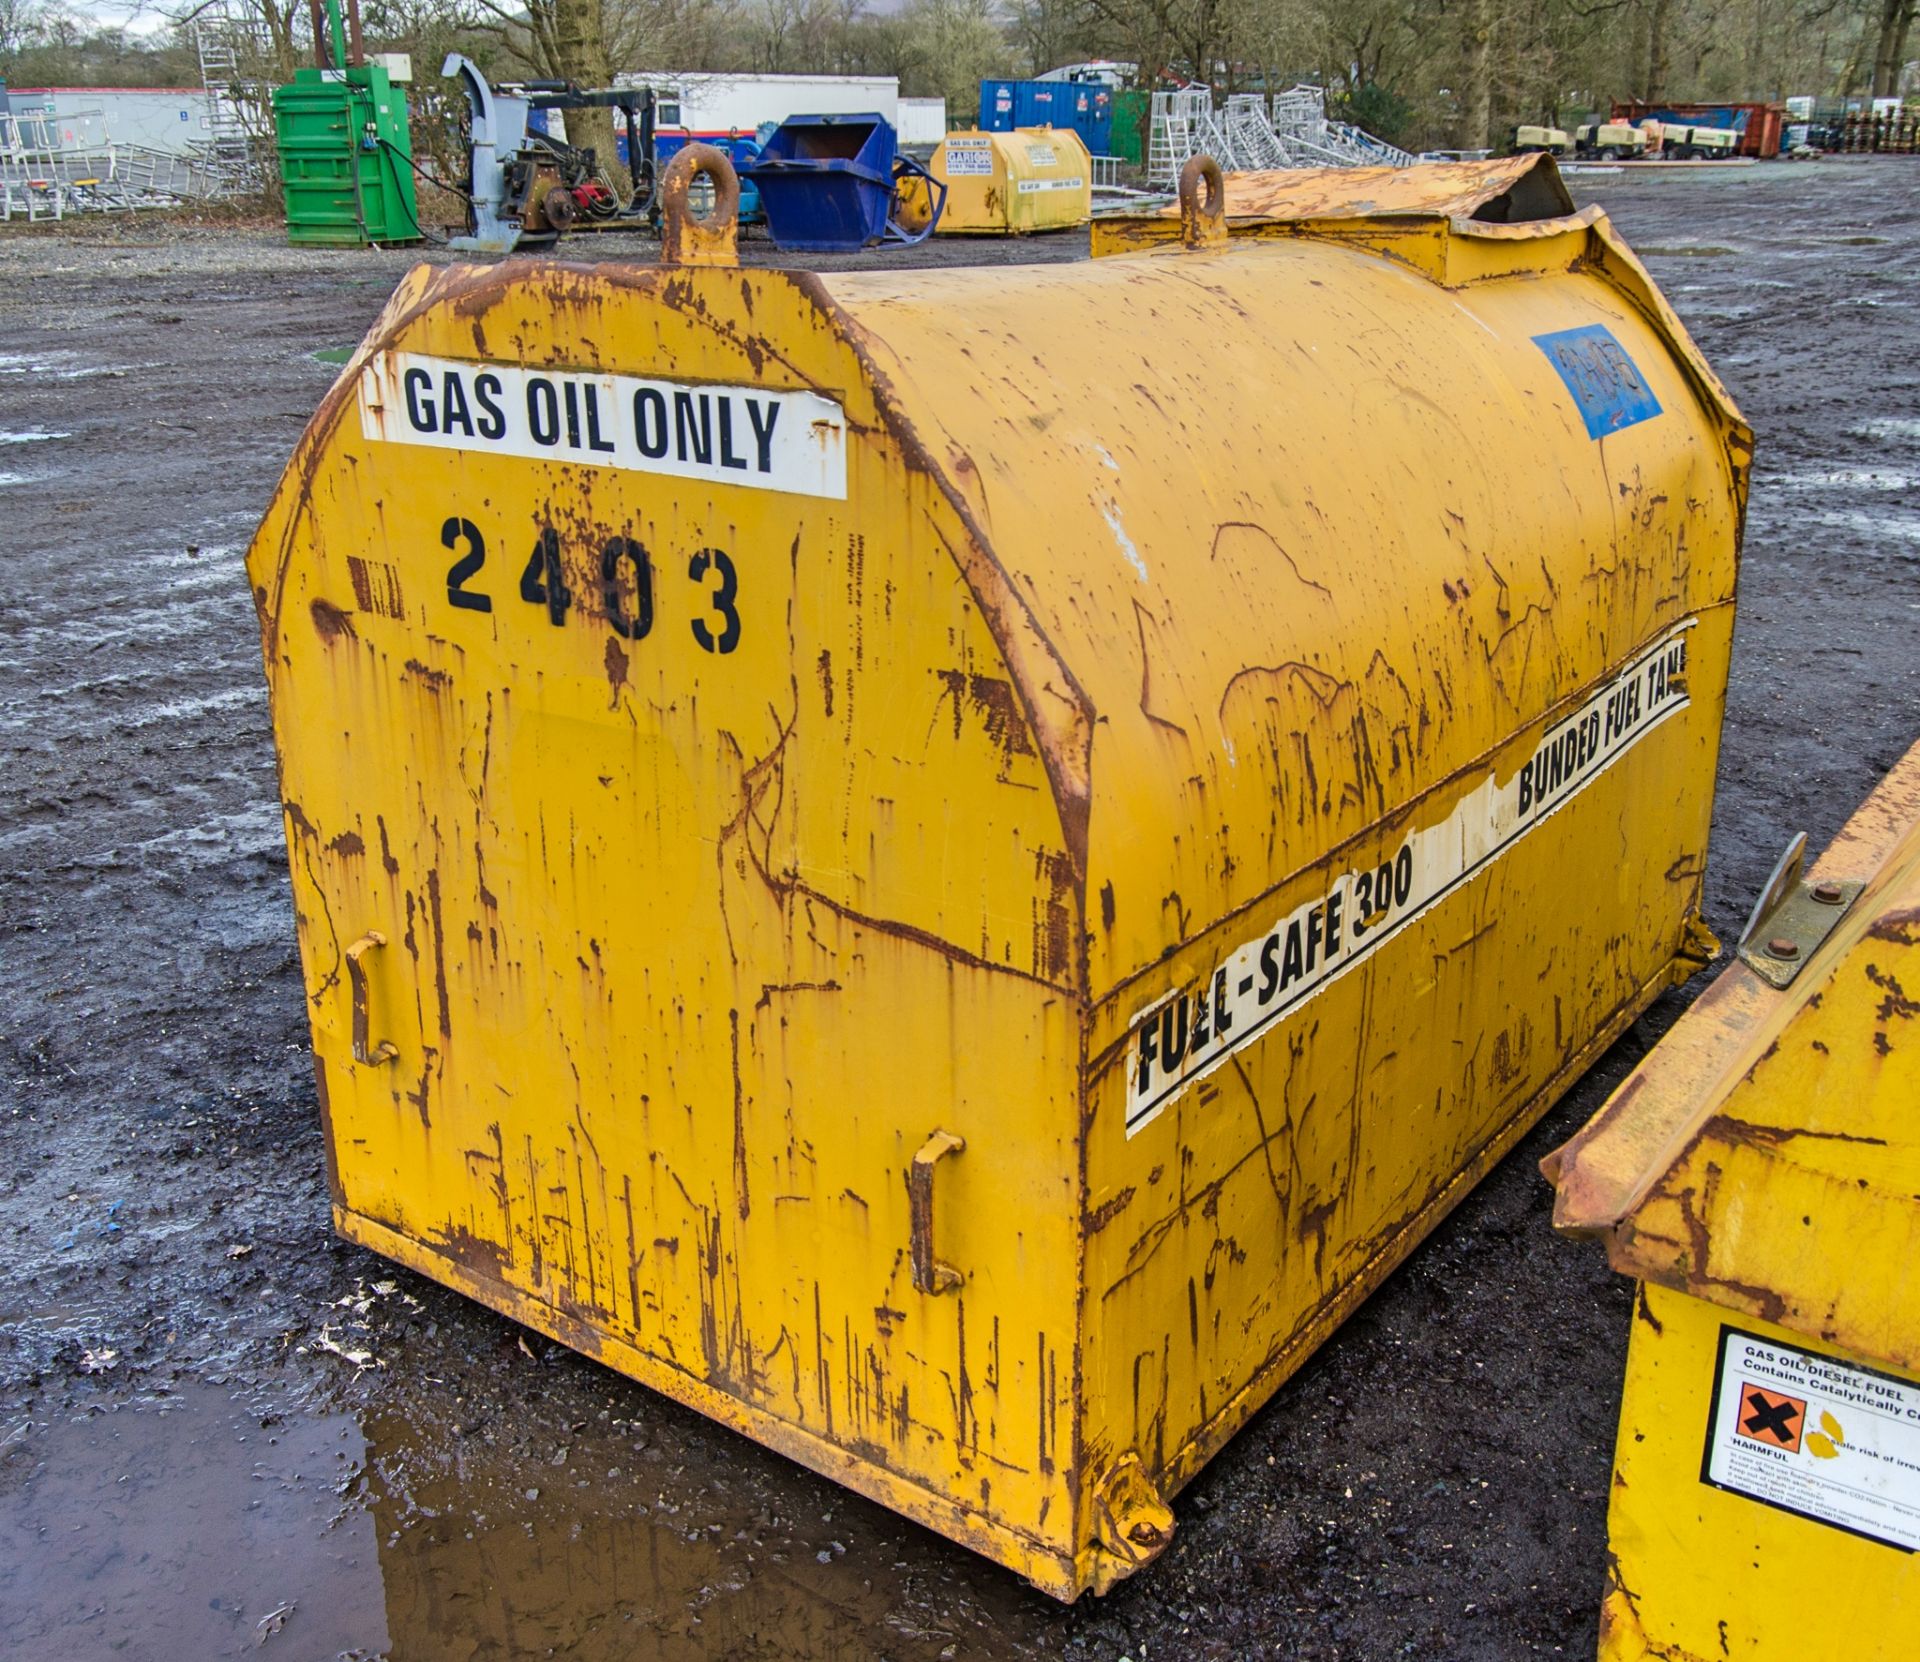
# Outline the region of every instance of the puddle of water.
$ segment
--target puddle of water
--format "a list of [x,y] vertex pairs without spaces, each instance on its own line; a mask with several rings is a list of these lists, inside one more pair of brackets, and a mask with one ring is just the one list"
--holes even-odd
[[62,440],[72,437],[69,432],[33,431],[31,432],[0,432],[0,444],[22,444]]
[[1850,436],[1872,441],[1897,440],[1920,441],[1920,418],[1889,417],[1872,419],[1850,430]]
[[901,1543],[870,1540],[844,1518],[799,1538],[787,1519],[714,1505],[726,1485],[705,1474],[697,1498],[679,1491],[671,1470],[644,1462],[587,1473],[483,1453],[462,1463],[461,1475],[411,1481],[394,1494],[377,1477],[374,1507],[393,1655],[411,1662],[562,1654],[581,1662],[709,1662],[751,1657],[757,1662],[811,1662],[817,1658],[884,1655],[905,1662],[985,1654],[943,1623],[929,1629],[902,1602]]
[[154,363],[123,365],[70,365],[72,353],[51,353],[32,358],[11,354],[0,354],[0,375],[33,375],[48,379],[73,380],[101,377],[121,377],[134,370],[161,367]]
[[0,471],[0,489],[32,482],[35,476],[25,474]]
[[1886,470],[1840,469],[1839,470],[1798,472],[1764,476],[1755,482],[1778,488],[1797,490],[1828,489],[1834,488],[1905,492],[1914,488],[1917,479],[1910,474]]
[[48,1662],[330,1658],[452,1662],[562,1655],[579,1662],[813,1662],[814,1658],[886,1655],[895,1662],[969,1662],[989,1656],[1005,1613],[986,1610],[929,1566],[917,1529],[863,1502],[837,1494],[823,1515],[804,1476],[754,1487],[714,1473],[710,1451],[589,1436],[573,1451],[518,1453],[460,1433],[435,1414],[296,1417],[269,1423],[216,1388],[194,1384],[173,1397],[84,1420],[34,1425],[0,1453],[0,1624],[8,1655]]
[[317,350],[308,355],[316,362],[330,365],[343,366],[350,361],[355,349],[350,346],[341,346]]
[[1811,526],[1829,528],[1865,543],[1872,552],[1906,558],[1913,557],[1902,544],[1920,549],[1920,520],[1898,515],[1880,514],[1855,509],[1821,512],[1811,517]]
[[273,1656],[379,1655],[388,1647],[373,1520],[341,1493],[356,1484],[366,1453],[358,1428],[348,1416],[330,1416],[268,1426],[214,1387],[195,1386],[173,1397],[78,1421],[35,1423],[0,1456],[0,1627],[11,1655],[48,1662],[115,1656],[134,1662]]

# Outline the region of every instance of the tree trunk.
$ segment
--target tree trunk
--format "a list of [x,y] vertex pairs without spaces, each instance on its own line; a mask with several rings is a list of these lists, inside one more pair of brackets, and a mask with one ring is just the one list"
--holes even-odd
[[1473,0],[1470,10],[1463,115],[1462,149],[1492,149],[1492,73],[1494,14],[1494,0]]
[[1882,0],[1879,32],[1870,88],[1873,97],[1894,96],[1904,62],[1906,41],[1914,17],[1915,0]]
[[[583,89],[604,89],[612,83],[612,68],[604,42],[602,0],[552,0],[554,65],[558,75]],[[569,144],[595,150],[598,165],[622,197],[631,189],[628,170],[620,164],[612,112],[604,107],[565,111]]]
[[1671,0],[1652,0],[1648,18],[1647,52],[1642,97],[1646,102],[1660,102],[1664,97],[1669,71],[1668,29]]
[[1747,49],[1745,68],[1747,85],[1757,90],[1773,86],[1773,78],[1766,73],[1766,26],[1768,21],[1766,0],[1753,0],[1751,11],[1752,29]]

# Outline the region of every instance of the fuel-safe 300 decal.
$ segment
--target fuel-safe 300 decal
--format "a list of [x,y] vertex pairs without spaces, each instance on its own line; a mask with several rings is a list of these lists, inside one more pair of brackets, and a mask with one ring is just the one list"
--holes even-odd
[[1324,889],[1227,955],[1205,979],[1171,993],[1133,1018],[1127,1058],[1126,1133],[1133,1136],[1187,1087],[1358,963],[1567,802],[1663,720],[1689,703],[1685,678],[1688,621],[1657,641],[1575,711],[1544,733],[1528,760],[1511,779],[1489,776],[1436,825],[1412,832],[1374,867],[1340,874]]

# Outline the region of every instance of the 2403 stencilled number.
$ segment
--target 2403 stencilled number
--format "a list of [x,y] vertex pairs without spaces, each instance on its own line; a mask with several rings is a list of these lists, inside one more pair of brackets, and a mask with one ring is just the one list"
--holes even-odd
[[[655,622],[655,583],[653,558],[643,543],[624,535],[613,535],[601,546],[598,562],[601,610],[613,632],[632,642],[647,638]],[[706,597],[707,609],[690,617],[689,626],[696,643],[707,652],[727,655],[738,647],[742,634],[737,571],[727,552],[705,546],[691,554],[686,577]],[[488,552],[485,537],[473,521],[457,515],[446,518],[440,535],[444,549],[457,555],[447,570],[447,601],[456,608],[492,613],[493,596],[471,586],[485,567]],[[555,528],[541,529],[519,579],[521,600],[542,609],[553,626],[562,626],[575,597],[567,582],[561,540]]]

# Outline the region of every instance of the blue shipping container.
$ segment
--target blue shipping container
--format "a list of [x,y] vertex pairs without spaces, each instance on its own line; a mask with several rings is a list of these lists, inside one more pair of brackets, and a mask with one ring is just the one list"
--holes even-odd
[[1046,127],[1075,129],[1092,155],[1111,155],[1112,90],[1103,84],[1085,82],[983,80],[980,84],[980,127],[985,130],[1003,132],[1023,128]]

